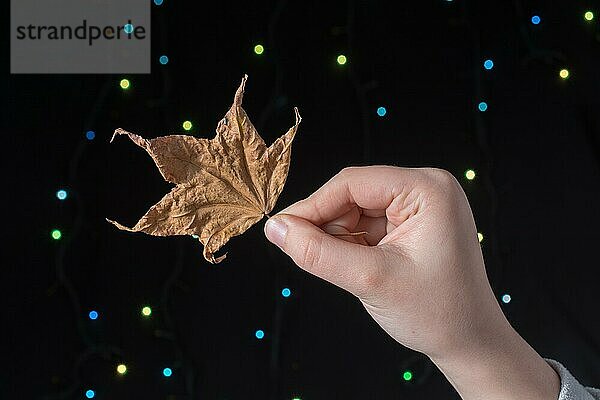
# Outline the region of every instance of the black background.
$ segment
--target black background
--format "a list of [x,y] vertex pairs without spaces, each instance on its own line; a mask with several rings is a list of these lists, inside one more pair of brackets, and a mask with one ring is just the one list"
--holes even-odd
[[[301,271],[264,239],[261,223],[227,244],[228,258],[217,266],[204,261],[199,243],[189,237],[163,238],[120,232],[103,220],[106,216],[130,225],[169,189],[145,152],[123,139],[108,143],[114,129],[120,126],[148,137],[183,132],[181,121],[192,119],[194,136],[211,138],[244,73],[249,74],[244,106],[268,144],[293,124],[293,106],[298,106],[304,119],[294,145],[290,174],[276,211],[308,195],[344,166],[376,164],[443,167],[456,175],[467,193],[481,232],[488,273],[496,294],[511,293],[512,302],[502,305],[514,326],[544,356],[560,360],[585,384],[599,386],[598,260],[600,32],[599,20],[587,23],[582,13],[598,3],[590,1],[421,1],[417,2],[317,1],[187,2],[166,0],[162,7],[153,6],[152,75],[9,75],[9,35],[2,37],[1,123],[3,190],[3,329],[0,393],[1,398],[84,398],[85,389],[94,388],[97,399],[292,399],[387,399],[458,398],[452,388],[427,360],[392,341],[369,317],[355,297]],[[59,188],[69,189],[69,199],[60,203],[54,195]],[[150,319],[141,318],[139,309],[148,303],[154,310]],[[125,376],[117,376],[115,366],[122,361],[130,368]],[[131,79],[132,89],[123,92],[118,85],[122,77]],[[409,367],[416,377],[407,385],[400,376]],[[60,227],[64,239],[53,242],[49,231]],[[340,67],[334,60],[340,52],[348,56],[349,63]],[[475,181],[464,180],[467,167],[478,171]],[[256,43],[264,44],[266,52],[258,57],[252,50]],[[486,57],[496,62],[491,72],[482,68]],[[572,74],[565,82],[557,74],[565,66]],[[290,287],[293,295],[285,300],[280,294],[282,287]],[[383,119],[374,113],[381,104],[389,111]],[[160,371],[168,365],[175,373],[167,380]],[[486,113],[476,111],[481,99],[490,105]],[[8,34],[8,7],[5,3],[2,20]],[[95,322],[86,317],[92,308],[101,314]],[[540,26],[529,23],[534,13],[543,17]],[[267,332],[262,342],[254,338],[256,328]],[[157,62],[163,53],[171,59],[165,67]],[[95,141],[84,139],[88,129],[96,131]]]

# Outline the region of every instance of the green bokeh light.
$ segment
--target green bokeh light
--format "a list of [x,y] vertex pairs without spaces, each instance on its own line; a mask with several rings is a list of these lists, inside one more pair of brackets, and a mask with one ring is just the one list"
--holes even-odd
[[586,13],[585,11],[584,17],[586,21],[592,21],[594,19],[594,15],[592,11],[587,11]]

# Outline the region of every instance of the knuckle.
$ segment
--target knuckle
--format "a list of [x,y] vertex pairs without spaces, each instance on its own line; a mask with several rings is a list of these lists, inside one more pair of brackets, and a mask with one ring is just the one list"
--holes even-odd
[[372,255],[373,261],[372,265],[366,266],[358,266],[356,278],[359,289],[358,296],[364,298],[376,295],[381,292],[382,289],[385,285],[388,278],[384,268],[385,262],[375,254]]
[[383,282],[383,277],[381,273],[378,269],[374,268],[375,269],[363,270],[359,271],[358,277],[358,281],[359,285],[365,293],[373,293],[382,286]]
[[427,176],[432,179],[436,186],[442,186],[445,190],[456,188],[459,184],[453,174],[448,171],[444,169],[438,168],[425,168],[424,170]]
[[322,247],[322,239],[317,237],[310,237],[307,241],[301,252],[299,261],[301,266],[307,269],[311,269],[312,270],[319,266],[321,261]]
[[349,166],[351,167],[346,167],[341,170],[340,171],[337,175],[339,177],[345,178],[355,173],[360,167],[355,167]]

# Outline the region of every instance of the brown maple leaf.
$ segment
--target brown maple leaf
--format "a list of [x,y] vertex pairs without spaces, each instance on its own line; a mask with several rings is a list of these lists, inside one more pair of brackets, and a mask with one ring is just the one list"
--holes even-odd
[[110,142],[118,135],[126,135],[136,144],[145,149],[153,159],[165,180],[177,185],[156,204],[152,206],[132,229],[113,221],[107,220],[120,229],[135,232],[142,232],[157,236],[186,235],[197,235],[204,248],[204,258],[212,263],[220,263],[227,254],[215,258],[214,254],[233,236],[240,235],[272,211],[285,183],[289,168],[292,142],[301,119],[298,110],[294,109],[296,117],[295,125],[268,148],[241,106],[247,74],[237,90],[233,104],[225,116],[218,124],[215,138],[208,140],[186,135],[175,135],[146,139],[121,129],[116,130]]

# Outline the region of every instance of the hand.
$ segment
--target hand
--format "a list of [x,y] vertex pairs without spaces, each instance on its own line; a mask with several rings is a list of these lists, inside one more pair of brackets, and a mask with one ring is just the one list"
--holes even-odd
[[[345,168],[307,199],[296,203],[269,219],[265,227],[267,238],[289,255],[298,266],[354,294],[379,325],[399,343],[428,355],[449,379],[464,399],[552,399],[558,396],[558,378],[552,369],[512,328],[504,316],[488,282],[473,217],[464,192],[451,174],[440,169],[411,169],[391,167]],[[510,378],[505,370],[513,367],[521,372]],[[363,236],[338,236],[359,231],[367,231]]]

